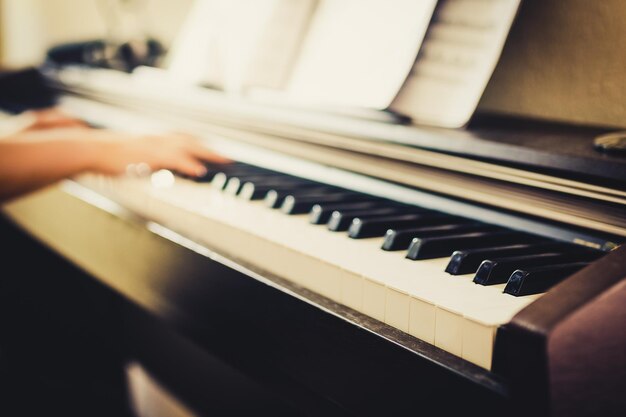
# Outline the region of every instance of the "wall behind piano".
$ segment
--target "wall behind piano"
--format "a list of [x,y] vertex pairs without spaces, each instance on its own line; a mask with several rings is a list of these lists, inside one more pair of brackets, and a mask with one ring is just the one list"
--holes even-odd
[[[40,64],[45,55],[45,51],[51,46],[63,42],[89,40],[106,36],[106,11],[109,4],[123,3],[119,0],[0,0],[0,67],[10,67],[14,68]],[[172,41],[178,29],[182,23],[193,0],[136,0],[135,2],[140,9],[140,22],[148,33],[167,45]]]
[[626,15],[626,2],[622,0],[591,1],[587,0],[531,0],[523,2],[518,19],[512,30],[501,59],[478,108],[485,111],[585,124],[626,127],[626,27],[623,22]]

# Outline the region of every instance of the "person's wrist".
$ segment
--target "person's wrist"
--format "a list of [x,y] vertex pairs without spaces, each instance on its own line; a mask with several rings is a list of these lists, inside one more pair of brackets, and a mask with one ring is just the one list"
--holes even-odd
[[82,170],[91,172],[104,173],[107,171],[105,161],[106,163],[107,158],[111,158],[115,153],[115,147],[119,145],[112,142],[97,140],[81,140],[79,144],[79,148],[82,155]]

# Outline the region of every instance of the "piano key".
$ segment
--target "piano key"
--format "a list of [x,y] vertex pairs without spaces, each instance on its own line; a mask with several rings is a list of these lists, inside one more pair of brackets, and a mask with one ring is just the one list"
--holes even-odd
[[295,192],[307,190],[322,192],[328,189],[328,187],[318,183],[310,182],[296,183],[290,184],[289,182],[272,184],[266,183],[262,184],[258,183],[246,182],[243,185],[238,195],[241,198],[247,200],[263,200],[267,195],[269,191],[273,190],[279,192]]
[[[276,172],[267,169],[252,165],[244,163],[238,162],[233,162],[224,167],[225,171],[232,173],[242,173],[263,172]],[[223,164],[208,164],[211,166],[223,166]]]
[[390,206],[369,210],[338,210],[332,213],[327,226],[328,230],[333,231],[346,231],[348,229],[355,218],[370,219],[384,217],[392,215],[409,214],[414,214],[423,213],[428,210],[413,206],[399,205],[388,205]]
[[312,224],[327,224],[331,216],[334,211],[349,210],[357,210],[381,208],[390,206],[390,202],[383,200],[378,201],[368,201],[352,203],[337,203],[317,204],[313,206],[309,214],[309,222]]
[[277,173],[266,172],[266,173],[261,172],[243,173],[217,172],[214,176],[211,182],[211,186],[217,189],[221,189],[226,190],[226,188],[231,179],[235,179],[240,184],[247,181],[254,182],[259,182],[264,180],[269,181],[273,179],[285,178]]
[[227,173],[223,172],[217,172],[213,177],[211,181],[211,187],[212,187],[219,190],[223,190],[228,180],[229,176]]
[[412,228],[439,224],[446,222],[455,221],[456,217],[426,210],[420,213],[381,217],[382,218],[355,218],[349,228],[348,235],[350,238],[357,239],[383,236],[389,229]]
[[216,174],[223,171],[222,169],[217,169],[210,167],[206,167],[207,169],[206,173],[203,175],[196,177],[191,177],[179,174],[178,175],[184,178],[195,182],[202,183],[210,183],[213,179]]
[[[275,188],[288,187],[320,187],[321,184],[295,177],[280,175],[264,175],[231,177],[228,181],[226,188],[227,193],[234,195],[238,195],[242,190],[245,184],[249,183],[257,187],[265,187],[265,194],[271,189]],[[229,188],[231,189],[229,193]]]
[[575,262],[577,263],[560,264],[533,268],[519,269],[513,272],[507,282],[504,293],[516,296],[521,296],[545,292],[564,279],[588,265],[588,262]]
[[379,201],[380,198],[364,194],[359,194],[352,192],[343,192],[323,196],[291,195],[286,196],[281,207],[281,211],[286,214],[301,214],[308,213],[314,205],[324,203],[343,203],[365,201]]
[[273,171],[261,168],[248,165],[234,164],[230,164],[226,165],[222,164],[218,165],[212,164],[207,166],[207,171],[221,172],[229,176],[258,175],[266,174],[283,175],[283,174]]
[[567,263],[590,261],[598,258],[600,253],[589,250],[583,250],[567,253],[547,253],[491,259],[487,259],[481,263],[476,272],[473,282],[482,285],[489,285],[506,283],[508,279],[515,270],[519,269]]
[[216,166],[212,165],[206,169],[209,171],[213,171],[213,176],[211,182],[212,186],[218,189],[223,189],[228,181],[231,177],[257,177],[268,176],[285,177],[284,174],[257,167],[255,167],[248,165],[234,164],[226,165],[222,165]]
[[205,164],[206,172],[204,175],[196,177],[196,176],[191,177],[181,174],[176,174],[183,178],[195,182],[202,183],[206,183],[211,182],[213,178],[216,174],[220,172],[224,172],[229,170],[236,166],[236,163],[226,163],[222,164],[216,163],[208,163],[210,164]]
[[273,188],[267,192],[264,201],[266,207],[273,208],[277,208],[281,207],[284,201],[287,196],[313,196],[324,197],[332,194],[345,193],[345,190],[334,187],[330,187],[320,186],[319,188],[298,190]]
[[268,175],[240,176],[232,176],[228,178],[226,183],[224,187],[224,191],[228,194],[233,195],[237,195],[241,190],[241,189],[246,182],[257,183],[268,183],[276,185],[285,184],[291,184],[298,183],[295,181],[290,181],[287,177],[275,175],[267,174]]
[[495,245],[506,244],[524,243],[540,241],[543,238],[523,233],[511,231],[500,231],[498,232],[481,232],[467,233],[443,237],[436,237],[420,239],[419,238],[413,239],[409,247],[406,257],[413,260],[427,259],[450,256],[456,250],[490,247]]
[[407,229],[401,229],[397,230],[393,229],[388,230],[385,236],[385,240],[381,248],[386,251],[407,250],[411,242],[415,238],[420,238],[442,236],[464,232],[487,231],[494,231],[502,228],[482,223],[473,223],[469,220],[460,218],[457,220],[452,220],[448,223],[441,225]]
[[519,256],[551,252],[565,252],[577,250],[575,245],[563,242],[543,242],[545,243],[518,244],[485,248],[454,251],[446,268],[446,272],[455,275],[459,275],[475,273],[477,269],[484,260],[497,257]]

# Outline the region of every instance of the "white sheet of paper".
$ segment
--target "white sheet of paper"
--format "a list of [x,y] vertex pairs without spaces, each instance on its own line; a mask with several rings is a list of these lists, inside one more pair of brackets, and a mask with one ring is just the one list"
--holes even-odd
[[390,108],[411,117],[415,123],[455,128],[464,126],[470,119],[495,68],[521,0],[441,0],[432,21],[417,59],[406,82]]
[[318,0],[196,0],[181,31],[170,52],[167,61],[168,71],[173,78],[192,84],[211,84],[232,92],[240,92],[251,86],[274,88],[283,87]]
[[209,84],[221,87],[223,76],[219,61],[219,20],[220,10],[218,2],[214,0],[195,0],[165,59],[164,66],[173,80],[189,84]]
[[437,0],[320,0],[287,88],[287,93],[293,101],[306,102],[318,105],[329,104],[384,109],[392,102],[411,69],[432,15]]
[[274,0],[271,13],[260,32],[254,49],[244,75],[244,87],[253,87],[277,89],[284,88],[288,80],[291,71],[299,53],[299,49],[307,32],[319,0]]

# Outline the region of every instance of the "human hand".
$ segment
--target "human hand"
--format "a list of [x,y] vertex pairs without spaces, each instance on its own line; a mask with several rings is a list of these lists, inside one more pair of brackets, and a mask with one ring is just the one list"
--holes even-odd
[[31,110],[26,113],[33,117],[34,121],[28,128],[30,130],[35,130],[53,128],[73,128],[82,127],[86,128],[87,126],[84,122],[69,115],[57,108],[46,108],[48,109]]
[[163,169],[168,169],[189,177],[202,176],[206,171],[204,163],[227,163],[231,161],[213,153],[194,138],[188,135],[175,133],[162,135],[133,135],[126,133],[82,127],[58,128],[48,129],[28,129],[0,140],[0,200],[16,197],[60,180],[87,172],[99,173],[112,176],[126,174],[130,167],[142,167],[143,173]]
[[95,159],[91,170],[107,175],[119,175],[128,173],[129,167],[143,167],[143,170],[148,172],[163,169],[168,169],[192,177],[203,176],[206,172],[205,163],[225,164],[231,162],[227,158],[217,155],[204,146],[195,137],[177,132],[163,135],[131,135],[105,130],[95,130],[89,129],[88,137],[95,140],[102,152]]

